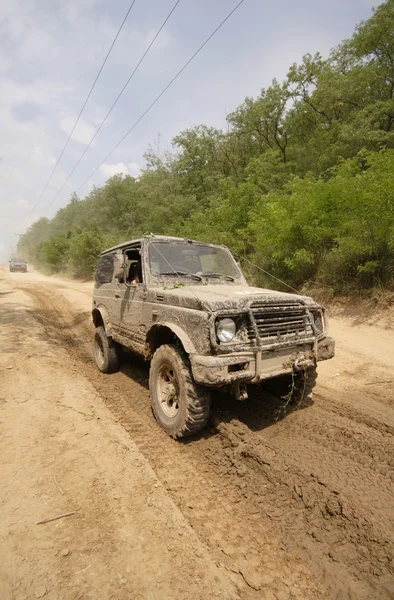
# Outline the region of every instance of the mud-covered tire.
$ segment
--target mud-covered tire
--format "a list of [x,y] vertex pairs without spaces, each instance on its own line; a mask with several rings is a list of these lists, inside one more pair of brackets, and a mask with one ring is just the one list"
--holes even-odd
[[116,372],[119,368],[120,364],[120,353],[118,344],[108,337],[103,327],[100,326],[95,329],[94,346],[94,353],[97,366],[100,371],[107,374]]
[[191,371],[187,357],[183,351],[175,345],[163,345],[156,350],[151,362],[149,378],[149,383],[153,413],[156,419],[163,429],[172,437],[176,439],[193,435],[203,429],[208,420],[210,412],[210,392],[193,381]]

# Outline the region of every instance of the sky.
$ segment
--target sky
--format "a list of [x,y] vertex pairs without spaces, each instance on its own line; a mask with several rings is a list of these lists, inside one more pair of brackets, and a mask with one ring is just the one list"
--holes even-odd
[[226,115],[236,109],[246,96],[256,97],[275,78],[284,79],[290,65],[301,60],[304,53],[320,52],[325,58],[331,49],[353,33],[356,24],[371,17],[372,7],[381,3],[376,0],[245,0],[232,16],[127,138],[92,176],[94,170],[179,70],[236,4],[239,0],[181,0],[97,137],[59,196],[54,199],[113,102],[175,3],[175,0],[136,0],[51,181],[36,209],[37,202],[60,154],[100,67],[131,3],[126,0],[0,0],[0,261],[6,262],[16,247],[18,236],[40,217],[51,217],[68,202],[72,193],[88,180],[78,193],[83,198],[94,185],[99,185],[117,172],[138,176],[144,166],[144,152],[151,146],[160,152],[171,147],[171,139],[182,130],[202,123],[221,128],[226,126]]

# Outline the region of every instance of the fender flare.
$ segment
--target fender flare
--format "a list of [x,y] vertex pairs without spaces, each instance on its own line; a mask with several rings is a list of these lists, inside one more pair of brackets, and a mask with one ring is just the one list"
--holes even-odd
[[152,336],[153,332],[161,327],[164,327],[170,330],[181,342],[185,351],[188,355],[197,353],[195,347],[187,333],[179,326],[175,324],[168,322],[160,322],[152,325],[147,334],[147,341],[149,346],[149,338]]
[[111,328],[111,324],[109,314],[107,308],[103,305],[98,305],[93,309],[92,314],[93,323],[95,324],[95,317],[98,313],[101,316],[107,336],[111,336],[112,331]]

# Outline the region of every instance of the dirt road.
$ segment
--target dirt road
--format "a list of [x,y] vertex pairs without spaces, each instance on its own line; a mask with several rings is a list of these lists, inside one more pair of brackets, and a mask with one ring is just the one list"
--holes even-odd
[[[55,599],[223,599],[300,600],[325,598],[374,600],[394,598],[394,334],[388,322],[365,324],[363,317],[334,317],[330,329],[337,342],[337,358],[321,365],[313,405],[282,417],[280,400],[259,394],[247,403],[237,403],[222,395],[215,396],[211,425],[203,435],[180,444],[167,437],[152,419],[147,383],[148,366],[132,356],[119,373],[107,377],[98,372],[91,358],[92,328],[90,322],[91,285],[46,277],[38,273],[14,274],[0,271],[0,465],[1,492],[0,598],[20,600],[44,597]],[[72,512],[71,516],[38,525],[39,521]]]

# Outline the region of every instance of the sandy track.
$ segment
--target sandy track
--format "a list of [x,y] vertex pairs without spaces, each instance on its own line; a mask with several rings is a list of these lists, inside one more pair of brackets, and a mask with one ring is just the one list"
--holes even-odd
[[394,433],[393,384],[364,385],[380,377],[388,380],[393,373],[393,338],[391,330],[361,325],[354,327],[349,319],[333,319],[333,331],[338,343],[337,359],[322,365],[314,405],[278,420],[281,405],[277,399],[260,393],[247,403],[239,404],[226,397],[215,398],[211,427],[202,436],[184,443],[174,442],[161,431],[151,416],[147,386],[148,367],[130,355],[121,372],[110,376],[100,375],[91,360],[90,285],[51,279],[38,274],[14,275],[10,278],[13,289],[23,289],[31,299],[30,315],[41,324],[53,345],[66,348],[78,374],[89,382],[152,468],[170,498],[177,506],[214,562],[243,598],[365,598],[388,599],[394,597],[393,570],[394,513],[392,500],[394,489]]

